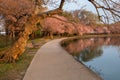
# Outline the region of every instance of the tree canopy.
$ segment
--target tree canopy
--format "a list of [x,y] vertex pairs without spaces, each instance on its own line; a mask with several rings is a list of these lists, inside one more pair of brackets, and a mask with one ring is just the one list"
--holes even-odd
[[[15,30],[19,29],[20,31],[21,29],[19,38],[17,40],[11,48],[3,52],[0,52],[0,61],[13,62],[18,59],[19,56],[25,51],[25,47],[29,38],[29,36],[33,31],[38,20],[40,21],[44,18],[48,16],[50,16],[54,14],[60,14],[63,10],[63,6],[64,6],[66,2],[72,2],[77,3],[78,0],[0,0],[0,15],[3,16],[3,17],[5,21],[6,29],[12,30],[14,34],[14,30]],[[108,22],[110,20],[115,21],[119,21],[120,19],[120,10],[119,12],[120,4],[120,0],[88,0],[96,9],[98,16],[100,20],[105,20],[103,19],[104,17],[107,21]],[[42,12],[41,9],[43,9],[44,6],[48,6],[46,5],[56,5],[55,9],[50,11]],[[36,12],[38,13],[35,13],[37,8],[39,10],[41,10]],[[103,11],[103,14],[100,14],[100,11]]]

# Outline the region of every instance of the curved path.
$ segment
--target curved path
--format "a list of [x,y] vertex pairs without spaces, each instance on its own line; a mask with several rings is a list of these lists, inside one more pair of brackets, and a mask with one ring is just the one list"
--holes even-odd
[[102,80],[101,78],[84,66],[78,62],[70,55],[59,45],[61,44],[59,44],[62,39],[55,39],[57,40],[53,40],[47,43],[40,48],[33,59],[33,60],[30,65],[25,75],[23,80]]

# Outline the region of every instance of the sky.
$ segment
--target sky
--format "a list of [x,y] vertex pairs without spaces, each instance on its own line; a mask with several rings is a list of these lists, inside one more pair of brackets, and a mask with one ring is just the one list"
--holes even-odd
[[[67,11],[71,11],[79,9],[81,9],[81,7],[86,6],[83,8],[89,11],[93,11],[91,12],[96,13],[96,11],[93,5],[87,0],[74,0],[77,2],[70,2],[68,3],[67,1],[63,7],[64,10]],[[49,9],[53,9],[53,7],[49,7]],[[58,4],[60,3],[60,0],[57,1],[59,1]]]
[[[80,10],[82,6],[83,8],[84,9],[88,11],[90,11],[96,14],[97,14],[96,10],[92,3],[91,3],[87,0],[74,0],[75,1],[77,2],[66,2],[65,3],[63,7],[63,10],[68,11]],[[103,11],[100,9],[99,8],[99,12],[101,15],[105,15]],[[60,4],[60,2],[61,0],[57,0],[55,1],[60,1],[56,4]],[[114,22],[111,20],[110,20],[109,19],[110,23]],[[50,9],[54,9],[52,8],[50,7]],[[104,19],[103,19],[104,21],[106,20]],[[69,0],[67,0],[69,1],[71,1]],[[114,0],[116,1],[118,0]],[[85,7],[83,7],[84,5]],[[110,15],[109,17],[111,17]],[[74,1],[72,0],[71,0],[72,1]],[[119,1],[120,1],[120,0],[119,0]]]
[[78,9],[82,9],[80,8],[84,6],[84,10],[85,9],[89,11],[91,11],[95,13],[96,12],[94,6],[87,0],[78,0],[77,3],[72,3],[74,2],[68,3],[67,2],[63,8],[65,8],[63,9],[69,11]]

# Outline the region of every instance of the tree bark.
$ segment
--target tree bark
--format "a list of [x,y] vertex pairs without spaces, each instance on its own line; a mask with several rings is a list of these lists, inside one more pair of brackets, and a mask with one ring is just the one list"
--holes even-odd
[[37,17],[32,17],[28,19],[30,20],[25,24],[25,31],[24,29],[23,34],[22,32],[19,38],[14,44],[12,47],[5,51],[1,53],[0,54],[0,61],[5,62],[15,62],[13,61],[18,60],[18,58],[25,50],[27,42],[29,38],[29,36],[33,31],[35,27],[35,23],[37,19],[34,19]]
[[[14,61],[18,60],[19,56],[22,55],[25,50],[26,45],[29,38],[29,35],[34,31],[36,23],[38,23],[38,20],[40,23],[41,19],[42,19],[51,15],[58,14],[62,12],[61,8],[63,7],[60,7],[60,8],[46,12],[39,14],[35,14],[31,16],[25,25],[25,29],[24,30],[20,35],[19,39],[15,42],[13,46],[7,50],[2,52],[0,52],[0,62],[16,62]],[[62,3],[63,5],[63,2]]]

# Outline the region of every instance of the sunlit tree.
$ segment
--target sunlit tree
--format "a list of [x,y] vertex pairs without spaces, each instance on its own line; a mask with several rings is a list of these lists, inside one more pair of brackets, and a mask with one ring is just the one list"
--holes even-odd
[[[5,21],[6,25],[7,28],[13,31],[16,29],[18,29],[20,30],[19,37],[12,47],[7,50],[3,52],[0,52],[0,61],[11,62],[13,62],[18,59],[21,54],[25,51],[25,46],[26,48],[27,41],[29,38],[29,36],[33,31],[37,22],[39,21],[39,22],[44,18],[48,16],[50,16],[54,14],[60,14],[62,12],[63,8],[65,2],[76,2],[79,0],[0,0],[0,15],[4,16]],[[102,9],[104,11],[105,15],[104,17],[108,19],[107,20],[109,20],[108,17],[110,13],[115,21],[120,19],[120,14],[119,7],[120,3],[119,1],[111,0],[87,0],[89,1],[94,5],[98,13],[100,19],[102,19],[101,17],[104,15],[100,15],[99,10],[100,9]],[[49,5],[47,4],[51,5],[55,5],[57,7],[53,7],[56,9],[50,11],[44,12],[40,11],[40,12],[37,11],[36,13],[36,9],[37,9],[41,10],[43,6]],[[36,7],[39,6],[38,8]]]

